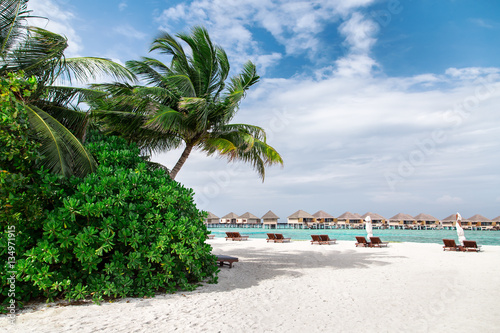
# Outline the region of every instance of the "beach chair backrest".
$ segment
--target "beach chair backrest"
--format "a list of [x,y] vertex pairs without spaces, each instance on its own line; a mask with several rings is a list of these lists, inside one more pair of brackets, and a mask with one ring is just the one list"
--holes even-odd
[[477,244],[476,241],[470,241],[464,240],[463,243],[465,247],[473,248],[477,248]]
[[370,239],[373,245],[374,244],[380,244],[381,242],[380,238],[378,237],[370,237]]
[[327,235],[319,235],[320,239],[323,241],[330,241],[329,236]]
[[276,239],[275,234],[271,233],[267,233],[268,239],[272,240]]
[[281,240],[279,239],[283,239],[285,237],[281,234],[275,234],[275,238]]
[[456,244],[454,240],[452,239],[443,239],[443,242],[446,247],[456,247]]
[[313,241],[319,241],[317,242],[321,241],[320,237],[317,235],[311,235]]
[[367,243],[366,239],[364,239],[366,238],[361,236],[357,236],[355,237],[358,243]]

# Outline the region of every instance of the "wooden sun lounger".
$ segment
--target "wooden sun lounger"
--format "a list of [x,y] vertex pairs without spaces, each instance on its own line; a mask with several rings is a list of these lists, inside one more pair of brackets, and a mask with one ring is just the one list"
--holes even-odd
[[337,239],[330,239],[328,235],[319,235],[320,238],[322,242],[326,243],[324,244],[329,244],[331,243],[336,244]]
[[215,235],[213,234],[209,234],[208,236],[207,234],[207,239],[214,239]]
[[267,233],[268,238],[265,240],[268,242],[275,242],[276,240],[275,234],[273,233]]
[[387,247],[389,243],[390,242],[382,242],[379,237],[370,237],[371,245],[371,247]]
[[283,243],[284,242],[290,242],[291,240],[291,238],[286,238],[282,235],[284,234],[275,234],[275,242]]
[[217,257],[217,261],[220,266],[226,265],[230,267],[228,268],[232,268],[232,264],[239,261],[238,258],[225,255],[216,255]]
[[226,241],[230,239],[233,241],[237,241],[248,240],[249,236],[245,235],[240,235],[240,233],[238,232],[226,232],[227,238],[226,236]]
[[367,241],[365,237],[359,236],[355,236],[357,243],[355,243],[356,247],[371,247],[371,244],[368,242]]
[[478,246],[476,242],[477,241],[472,241],[464,240],[463,243],[463,250],[466,251],[480,252],[481,250],[481,246]]
[[445,250],[452,251],[464,251],[464,248],[461,246],[457,245],[453,239],[443,239],[444,246],[443,247],[443,251],[447,251]]
[[329,244],[329,242],[323,241],[320,236],[321,235],[311,235],[312,240],[311,241],[311,245],[314,244],[318,244],[320,245],[325,244]]

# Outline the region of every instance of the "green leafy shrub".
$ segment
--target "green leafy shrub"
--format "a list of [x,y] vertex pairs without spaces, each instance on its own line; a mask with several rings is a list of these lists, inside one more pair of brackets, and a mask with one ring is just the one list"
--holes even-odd
[[[49,299],[59,297],[75,300],[90,297],[97,303],[107,297],[152,296],[159,291],[172,292],[180,288],[190,290],[200,281],[216,282],[218,270],[210,246],[204,242],[208,233],[203,223],[204,213],[198,210],[194,204],[192,191],[171,180],[165,170],[152,168],[141,158],[139,149],[116,137],[105,137],[95,134],[89,135],[87,147],[99,163],[97,171],[82,178],[62,179],[52,175],[40,175],[41,180],[49,182],[40,186],[40,193],[51,194],[52,205],[38,225],[30,225],[30,230],[19,235],[31,239],[18,242],[31,243],[19,257],[16,264],[18,297],[24,301],[40,295]],[[8,282],[2,277],[2,294],[4,298]]]

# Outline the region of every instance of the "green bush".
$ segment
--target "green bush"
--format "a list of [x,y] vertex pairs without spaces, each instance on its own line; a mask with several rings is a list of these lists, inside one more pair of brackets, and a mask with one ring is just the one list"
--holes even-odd
[[[59,297],[74,300],[90,297],[97,303],[107,297],[152,296],[159,291],[172,292],[181,289],[193,290],[200,281],[216,282],[218,270],[210,246],[204,242],[208,233],[203,223],[204,213],[198,210],[193,201],[193,191],[170,179],[164,170],[150,167],[140,156],[139,149],[116,137],[105,137],[95,134],[89,135],[87,147],[99,163],[98,171],[83,178],[66,179],[40,172],[38,177],[41,181],[38,194],[48,209],[43,210],[44,219],[36,224],[29,223],[17,233],[18,255],[16,266],[16,299],[25,301],[41,295],[49,300]],[[5,275],[6,265],[2,274],[2,297],[6,297],[9,284]]]

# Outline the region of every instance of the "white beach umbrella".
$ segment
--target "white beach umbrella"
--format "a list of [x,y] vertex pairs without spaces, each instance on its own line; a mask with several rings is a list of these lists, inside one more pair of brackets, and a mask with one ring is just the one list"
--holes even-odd
[[466,240],[463,229],[461,226],[461,222],[462,218],[460,214],[457,211],[456,218],[456,229],[459,243],[463,246],[463,241]]
[[373,237],[373,231],[372,233],[373,228],[372,227],[371,218],[370,216],[366,216],[365,219],[366,225],[365,227],[367,234],[368,239],[370,239],[370,237]]

